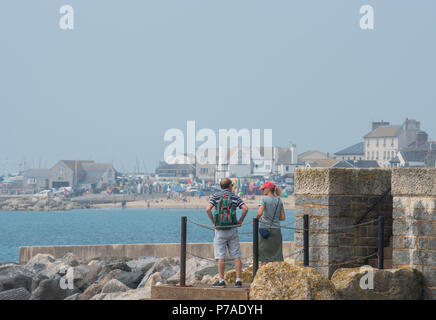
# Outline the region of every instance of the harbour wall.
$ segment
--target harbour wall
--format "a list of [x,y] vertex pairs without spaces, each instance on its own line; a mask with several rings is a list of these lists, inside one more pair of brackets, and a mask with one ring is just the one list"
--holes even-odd
[[[20,247],[19,259],[20,264],[25,264],[35,255],[40,253],[49,254],[56,258],[61,258],[67,253],[71,252],[78,258],[88,261],[97,258],[124,257],[134,259],[143,256],[168,257],[180,257],[180,243],[157,243],[155,244],[115,244],[93,245],[46,246],[30,246]],[[209,259],[214,259],[213,243],[187,243],[187,251],[193,255]],[[252,242],[241,242],[242,259],[252,256]],[[285,258],[292,255],[294,251],[294,242],[283,242],[283,254]]]

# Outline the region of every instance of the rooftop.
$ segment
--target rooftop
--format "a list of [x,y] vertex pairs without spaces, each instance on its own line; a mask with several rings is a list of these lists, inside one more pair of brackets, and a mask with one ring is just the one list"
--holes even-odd
[[369,138],[388,137],[397,137],[401,133],[402,127],[401,125],[390,125],[388,126],[381,126],[370,132],[363,137],[365,138]]
[[339,151],[334,154],[337,155],[356,155],[356,154],[360,155],[364,155],[364,144],[362,141],[351,146]]

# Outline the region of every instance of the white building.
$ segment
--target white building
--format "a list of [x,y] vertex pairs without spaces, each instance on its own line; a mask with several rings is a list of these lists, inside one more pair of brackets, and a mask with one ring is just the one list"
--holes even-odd
[[391,125],[387,122],[382,121],[380,122],[372,122],[372,130],[364,136],[364,148],[365,160],[376,160],[380,167],[390,167],[390,161],[396,157],[399,151],[403,148],[407,148],[412,142],[416,141],[417,134],[420,130],[420,122],[412,119],[406,119],[402,125]]

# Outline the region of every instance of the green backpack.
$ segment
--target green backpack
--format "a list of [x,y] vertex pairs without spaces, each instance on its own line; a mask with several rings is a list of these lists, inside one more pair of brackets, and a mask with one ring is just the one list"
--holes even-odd
[[220,199],[219,199],[214,215],[214,221],[216,227],[225,227],[230,226],[237,225],[236,209],[233,205],[232,200],[232,192],[227,195],[223,194],[219,194]]

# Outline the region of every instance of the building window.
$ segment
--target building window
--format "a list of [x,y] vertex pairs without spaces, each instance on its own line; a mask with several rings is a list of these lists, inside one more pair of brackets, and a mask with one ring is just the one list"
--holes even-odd
[[395,146],[394,145],[394,138],[392,138],[391,141],[391,147]]
[[372,151],[371,154],[371,160],[374,160],[374,151]]
[[378,148],[379,144],[379,139],[376,139],[376,145]]
[[379,153],[380,152],[376,151],[376,160],[380,159],[379,158]]
[[384,151],[383,154],[383,159],[386,160],[386,151]]

